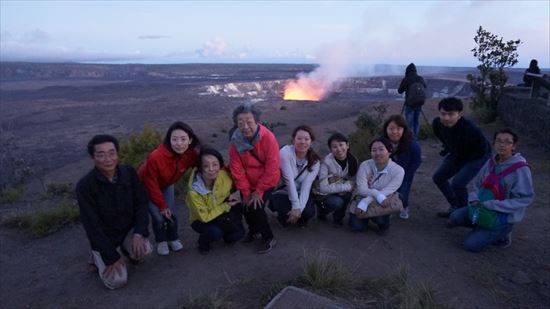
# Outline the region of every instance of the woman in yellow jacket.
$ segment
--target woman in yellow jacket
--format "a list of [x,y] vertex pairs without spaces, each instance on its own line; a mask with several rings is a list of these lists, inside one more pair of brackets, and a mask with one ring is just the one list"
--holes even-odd
[[190,221],[192,229],[200,234],[198,241],[199,245],[199,251],[203,254],[207,254],[210,249],[210,243],[223,238],[226,243],[232,243],[241,239],[244,235],[244,228],[242,224],[242,206],[238,198],[238,194],[231,195],[233,184],[230,174],[224,168],[223,156],[217,150],[210,148],[203,148],[200,152],[196,168],[193,169],[188,185],[188,192],[186,198],[186,204],[190,211]]

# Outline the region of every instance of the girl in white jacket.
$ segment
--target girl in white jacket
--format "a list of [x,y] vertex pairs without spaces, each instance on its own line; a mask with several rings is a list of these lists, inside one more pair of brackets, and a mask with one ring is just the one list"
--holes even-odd
[[338,226],[342,226],[346,210],[351,198],[352,192],[355,187],[355,177],[358,167],[357,158],[350,153],[348,139],[340,133],[335,133],[328,138],[328,146],[331,152],[327,155],[321,163],[319,175],[319,185],[317,198],[318,214],[318,219],[325,221],[328,213],[333,212],[333,223]]
[[270,206],[272,210],[278,212],[278,219],[282,226],[286,226],[296,223],[300,226],[305,226],[308,220],[315,215],[314,198],[310,198],[312,185],[319,172],[320,164],[320,157],[311,147],[312,143],[315,139],[312,128],[302,125],[294,129],[292,136],[292,144],[284,146],[280,151],[280,163],[281,172],[284,183],[284,188],[276,191],[271,197]]

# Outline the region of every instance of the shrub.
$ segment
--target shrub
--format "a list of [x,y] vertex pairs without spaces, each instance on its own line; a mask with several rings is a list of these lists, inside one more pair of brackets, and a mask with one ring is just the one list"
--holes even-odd
[[382,104],[374,107],[374,113],[372,114],[365,112],[361,112],[355,123],[357,130],[349,136],[351,152],[357,157],[360,162],[370,158],[370,153],[368,146],[371,140],[380,135],[380,132],[384,117],[387,110],[387,106]]
[[74,187],[72,183],[51,183],[46,185],[46,194],[49,196],[74,196]]
[[160,132],[148,124],[145,124],[142,133],[132,133],[128,138],[121,141],[119,156],[121,163],[128,164],[137,169],[138,166],[143,163],[148,154],[158,147],[162,141],[162,136]]
[[418,136],[418,139],[421,140],[431,139],[435,139],[436,137],[430,124],[426,122],[425,122],[420,125]]
[[25,190],[25,186],[21,184],[20,184],[13,187],[7,187],[1,190],[0,191],[0,203],[14,203],[18,201],[23,197]]
[[63,199],[57,207],[51,208],[47,208],[26,212],[15,214],[5,220],[4,224],[11,227],[15,227],[30,231],[34,235],[38,237],[42,237],[58,231],[65,226],[78,220],[79,216],[79,210],[76,205],[76,201],[71,199]]

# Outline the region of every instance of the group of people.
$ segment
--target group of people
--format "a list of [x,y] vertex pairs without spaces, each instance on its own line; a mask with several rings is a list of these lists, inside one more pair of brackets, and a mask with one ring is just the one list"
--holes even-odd
[[[88,144],[88,151],[95,167],[79,181],[76,190],[82,221],[91,246],[91,260],[105,286],[112,289],[125,285],[128,279],[125,259],[138,264],[154,248],[148,240],[150,216],[156,243],[156,251],[160,256],[184,248],[178,236],[178,221],[173,185],[189,170],[185,201],[189,211],[189,224],[198,235],[198,249],[201,254],[207,254],[215,241],[257,243],[257,253],[268,253],[277,244],[265,209],[275,212],[279,224],[284,227],[291,225],[305,227],[316,214],[319,221],[326,221],[331,214],[334,226],[342,226],[347,213],[351,231],[360,232],[366,229],[370,220],[374,222],[376,232],[382,235],[389,230],[391,214],[373,215],[373,211],[387,209],[397,205],[400,219],[409,219],[409,196],[416,171],[421,163],[421,150],[414,133],[401,115],[392,115],[385,122],[380,136],[369,142],[371,158],[360,163],[350,150],[349,140],[341,133],[333,133],[326,142],[330,152],[323,158],[311,147],[316,137],[311,127],[302,125],[293,129],[291,143],[280,147],[274,134],[260,123],[260,112],[254,105],[245,103],[235,108],[232,115],[235,129],[230,132],[229,161],[227,166],[220,151],[207,146],[200,146],[199,139],[190,126],[182,122],[176,122],[169,127],[163,141],[142,163],[137,172],[132,167],[118,163],[118,141],[111,135],[95,135]],[[462,101],[456,98],[444,98],[439,104],[440,116],[433,121],[433,130],[445,147],[441,153],[445,158],[432,178],[451,206],[439,215],[449,218],[446,226],[469,225],[474,229],[465,239],[465,248],[471,251],[478,251],[495,242],[509,244],[512,226],[522,219],[526,206],[532,202],[534,196],[530,170],[523,157],[514,151],[519,137],[509,129],[498,131],[492,140],[496,153],[492,156],[490,144],[476,125],[462,116]],[[486,215],[480,208],[496,213],[499,225],[489,227],[481,225]],[[466,186],[474,178],[475,191],[468,196]],[[488,176],[498,179],[492,187],[486,185]]]

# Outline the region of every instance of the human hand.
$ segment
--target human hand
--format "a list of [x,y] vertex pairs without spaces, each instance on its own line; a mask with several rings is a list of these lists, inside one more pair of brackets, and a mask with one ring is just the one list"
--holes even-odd
[[261,208],[263,205],[263,200],[261,196],[255,191],[251,194],[249,202],[249,206],[251,206],[254,208],[252,209]]
[[299,209],[291,209],[287,214],[288,216],[287,223],[293,224],[296,223],[301,216],[301,210]]
[[239,191],[236,191],[230,195],[227,199],[227,203],[232,207],[240,203],[241,203],[241,196]]
[[125,264],[122,258],[121,256],[121,258],[112,264],[107,266],[106,267],[102,275],[108,279],[114,279],[115,275],[117,275],[121,276],[124,268]]
[[170,209],[169,208],[165,208],[165,209],[160,210],[160,214],[164,216],[167,219],[171,221],[172,221],[172,213]]
[[147,250],[146,247],[146,240],[142,235],[138,234],[133,234],[133,236],[131,242],[131,255],[132,259],[139,260],[140,260],[144,257]]

